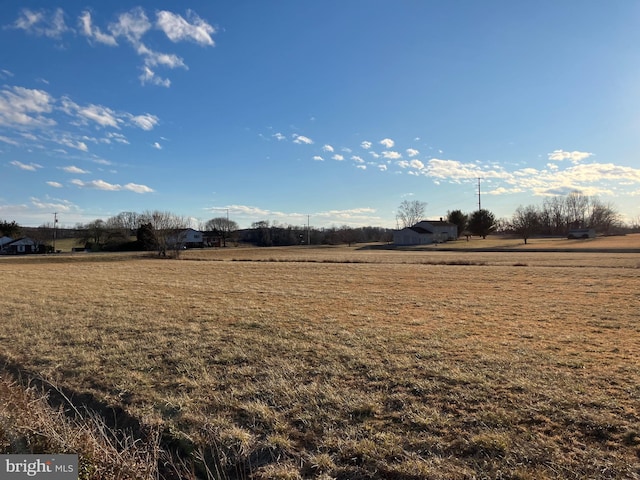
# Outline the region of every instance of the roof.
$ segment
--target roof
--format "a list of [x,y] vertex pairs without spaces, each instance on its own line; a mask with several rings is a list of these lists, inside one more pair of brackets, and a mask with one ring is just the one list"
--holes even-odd
[[435,226],[455,226],[455,224],[446,221],[440,220],[424,220],[418,223],[426,222]]
[[6,245],[12,245],[10,246],[19,245],[32,245],[30,246],[36,245],[36,242],[32,239],[27,237],[23,237],[21,238],[13,241]]
[[414,226],[413,227],[409,227],[409,229],[416,232],[416,233],[423,234],[430,234],[434,233],[422,227]]

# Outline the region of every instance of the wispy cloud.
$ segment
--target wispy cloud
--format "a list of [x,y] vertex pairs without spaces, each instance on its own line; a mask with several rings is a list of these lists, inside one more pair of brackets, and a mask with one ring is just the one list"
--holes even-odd
[[161,150],[162,149],[162,145],[158,142],[154,142],[152,145],[152,147],[158,150]]
[[342,161],[344,160],[344,156],[340,154],[334,154],[331,158],[334,160],[338,161]]
[[409,148],[405,150],[407,151],[406,152],[409,157],[414,157],[420,154],[420,153],[417,149]]
[[334,147],[332,145],[326,144],[322,147],[322,149],[323,151],[328,152],[334,152]]
[[86,182],[78,179],[71,180],[72,184],[81,188],[88,188],[107,191],[130,191],[141,194],[154,192],[154,190],[147,186],[133,183],[129,183],[123,186],[118,184],[112,184],[102,180],[94,180]]
[[11,87],[4,87],[0,92],[0,125],[5,126],[13,126],[36,127],[51,126],[57,124],[54,120],[45,115],[52,112],[54,104],[54,98],[43,90],[32,89],[16,86]]
[[187,10],[185,18],[178,14],[165,10],[155,12],[155,21],[151,21],[142,7],[136,7],[119,15],[116,20],[108,24],[105,30],[95,25],[95,20],[90,10],[84,10],[77,19],[77,30],[66,25],[64,12],[60,7],[53,11],[23,8],[11,28],[22,30],[29,34],[59,39],[66,33],[78,33],[86,38],[90,43],[116,47],[120,46],[119,39],[124,40],[124,44],[129,44],[142,59],[141,72],[138,78],[143,85],[148,84],[166,87],[171,86],[171,80],[157,74],[156,67],[162,67],[172,69],[179,68],[188,69],[184,59],[173,53],[158,52],[150,48],[143,38],[153,30],[162,31],[171,42],[189,41],[204,47],[214,46],[212,35],[216,33],[216,29],[192,10]]
[[570,152],[561,150],[556,150],[548,154],[549,160],[558,161],[569,160],[573,163],[576,164],[592,156],[594,154],[587,152],[574,151]]
[[11,138],[5,136],[1,136],[0,134],[0,142],[2,142],[15,146],[19,146],[20,144],[19,142]]
[[397,160],[402,158],[402,156],[399,152],[393,151],[383,151],[382,154],[383,158],[391,160]]
[[316,155],[317,156],[313,156],[313,160],[316,161],[324,161],[324,158],[320,156]]
[[130,118],[131,123],[146,131],[150,131],[156,126],[157,126],[159,122],[159,118],[157,116],[150,114],[139,115],[135,116],[128,114],[129,120]]
[[210,25],[191,10],[187,10],[187,21],[181,16],[168,11],[163,11],[157,12],[157,25],[167,36],[171,41],[176,42],[184,40],[188,40],[204,46],[214,46],[214,41],[210,36],[216,32],[215,28]]
[[11,161],[10,164],[22,170],[29,171],[35,171],[42,168],[44,166],[34,163],[25,164],[19,161]]
[[250,220],[269,220],[276,219],[281,222],[288,222],[292,224],[299,224],[306,223],[309,214],[311,218],[311,223],[317,225],[328,225],[346,222],[355,224],[370,225],[373,223],[378,223],[381,219],[376,215],[377,211],[372,208],[366,207],[338,210],[327,210],[307,213],[293,212],[286,212],[253,206],[245,205],[235,205],[209,207],[204,210],[211,212],[225,212],[227,211],[237,217],[243,217]]
[[77,174],[87,174],[91,172],[84,170],[76,166],[70,165],[72,166],[61,167],[62,170],[68,173]]
[[102,32],[99,28],[92,25],[91,13],[88,11],[84,11],[79,18],[78,21],[81,33],[88,38],[102,44],[110,46],[117,46],[118,44],[114,36]]
[[61,183],[54,181],[47,181],[46,184],[54,188],[63,188],[63,186]]
[[278,140],[278,141],[282,141],[286,140],[286,136],[279,132],[276,133],[272,135],[272,136]]
[[43,36],[51,38],[58,39],[66,32],[70,30],[66,25],[64,17],[64,12],[60,7],[52,12],[45,10],[32,10],[24,7],[20,12],[19,16],[12,26],[15,28],[37,36]]
[[296,134],[293,134],[293,143],[300,144],[314,144],[313,140],[308,137]]
[[362,141],[360,145],[361,147],[362,148],[367,150],[371,148],[372,148],[372,142],[368,141]]

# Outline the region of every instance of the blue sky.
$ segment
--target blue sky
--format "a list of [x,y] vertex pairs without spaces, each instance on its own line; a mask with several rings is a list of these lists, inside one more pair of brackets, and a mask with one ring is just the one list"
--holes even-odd
[[640,217],[640,2],[568,1],[291,1],[224,1],[180,2],[4,2],[0,30],[0,218],[33,227],[52,220],[55,211],[64,227],[109,217],[123,211],[167,210],[199,222],[227,214],[244,228],[259,220],[298,225],[310,222],[312,226],[369,225],[395,227],[396,209],[404,199],[426,201],[426,217],[437,218],[456,208],[471,213],[477,206],[477,179],[481,177],[482,205],[500,217],[510,217],[518,205],[541,204],[545,197],[579,191],[613,204],[627,221]]

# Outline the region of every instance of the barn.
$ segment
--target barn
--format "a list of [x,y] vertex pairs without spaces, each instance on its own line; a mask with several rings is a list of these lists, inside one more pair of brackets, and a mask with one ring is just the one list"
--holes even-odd
[[457,225],[441,220],[435,221],[421,221],[412,226],[399,230],[393,231],[394,245],[423,245],[444,242],[457,239]]

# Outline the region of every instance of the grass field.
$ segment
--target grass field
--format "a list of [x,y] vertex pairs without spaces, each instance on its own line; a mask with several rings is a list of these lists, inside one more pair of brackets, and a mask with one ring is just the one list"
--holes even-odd
[[[451,479],[492,478],[535,479],[640,477],[640,253],[405,251],[338,247],[330,248],[244,248],[185,252],[179,261],[136,255],[79,255],[0,259],[3,307],[0,354],[8,393],[19,370],[24,378],[44,379],[74,402],[104,411],[117,406],[135,427],[132,436],[158,431],[145,455],[152,449],[168,450],[176,463],[194,461],[194,475],[227,478]],[[42,404],[29,397],[0,408],[0,443],[5,451],[51,448],[23,411]],[[127,478],[125,474],[95,476],[88,467],[86,478]],[[110,448],[125,448],[112,440]],[[128,442],[127,453],[136,456]]]

